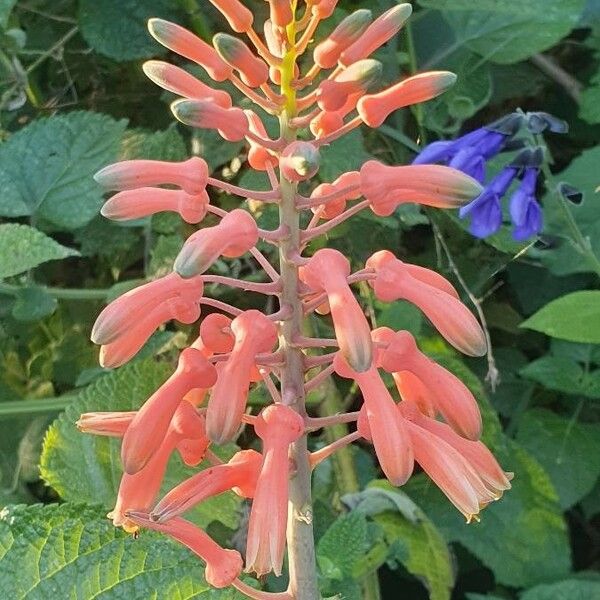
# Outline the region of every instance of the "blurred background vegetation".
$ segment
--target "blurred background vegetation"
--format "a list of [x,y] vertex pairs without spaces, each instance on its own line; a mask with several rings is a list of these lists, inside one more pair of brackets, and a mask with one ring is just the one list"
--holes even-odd
[[[484,413],[485,437],[506,469],[516,473],[513,490],[483,512],[481,523],[469,525],[422,474],[399,491],[384,485],[367,446],[348,451],[318,469],[314,478],[316,531],[322,595],[349,598],[576,600],[600,598],[600,302],[598,262],[600,254],[600,146],[600,0],[580,0],[418,0],[409,26],[379,53],[386,83],[424,69],[450,69],[460,76],[455,87],[439,99],[392,116],[380,131],[357,131],[328,148],[319,177],[325,182],[373,157],[391,164],[407,164],[425,142],[457,136],[516,110],[549,112],[570,124],[568,135],[546,135],[550,174],[539,190],[546,221],[541,238],[525,245],[511,241],[509,227],[485,241],[473,239],[453,214],[424,212],[409,204],[387,219],[364,214],[335,231],[328,242],[346,252],[357,265],[376,249],[389,248],[408,261],[437,269],[456,283],[466,301],[483,315],[493,344],[489,359],[459,359],[411,305],[378,305],[363,288],[364,303],[377,324],[412,330],[423,348],[460,376],[476,394]],[[118,445],[80,435],[72,424],[81,411],[135,408],[166,378],[177,352],[193,334],[190,328],[171,326],[155,335],[130,365],[112,372],[97,367],[97,350],[88,339],[92,322],[105,302],[146,279],[166,275],[191,228],[167,213],[123,226],[99,217],[103,196],[91,175],[105,164],[124,158],[179,160],[199,153],[219,176],[257,189],[265,183],[246,168],[244,145],[224,143],[215,133],[185,129],[174,122],[167,104],[173,99],[144,78],[141,62],[167,53],[147,35],[145,21],[154,15],[181,23],[206,39],[227,26],[204,0],[0,0],[0,506],[0,595],[8,600],[64,597],[79,598],[231,598],[232,592],[208,592],[198,563],[186,550],[146,533],[137,541],[114,529],[103,516],[113,505],[119,477]],[[235,496],[226,495],[199,508],[193,517],[224,543],[239,544],[247,513]],[[336,380],[310,397],[311,412],[330,412],[358,405],[357,391]],[[365,6],[378,13],[395,4],[390,0],[341,0],[333,18],[318,30],[323,36],[348,12]],[[219,262],[218,271],[243,277],[258,276],[249,260]],[[217,287],[208,293],[244,307],[268,308],[254,295],[233,297]],[[583,202],[573,205],[554,192],[561,181],[583,192]],[[263,0],[244,0],[260,19],[268,7]],[[181,478],[185,468],[174,460],[167,485]],[[272,211],[258,212],[262,227],[275,224]],[[229,208],[237,200],[216,194],[211,201]],[[266,581],[271,590],[281,589],[283,582]],[[263,397],[256,391],[251,402],[259,406]]]

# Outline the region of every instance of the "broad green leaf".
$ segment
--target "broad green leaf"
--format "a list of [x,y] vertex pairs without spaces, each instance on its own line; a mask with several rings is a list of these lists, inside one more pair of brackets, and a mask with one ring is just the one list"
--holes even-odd
[[572,293],[557,299],[545,306],[524,322],[521,327],[535,330],[552,337],[574,342],[596,344],[600,343],[600,291],[585,290]]
[[[595,255],[600,259],[600,212],[599,208],[600,196],[594,192],[600,184],[600,176],[597,172],[597,166],[600,162],[600,147],[595,147],[584,151],[564,170],[559,173],[556,179],[573,185],[584,194],[584,201],[579,205],[569,204],[568,209],[584,237],[590,245]],[[557,247],[539,251],[538,255],[542,262],[556,275],[565,275],[590,271],[594,268],[587,259],[571,241],[569,226],[556,196],[551,193],[546,195],[544,202],[545,233],[559,238],[560,243]]]
[[215,171],[220,167],[230,163],[234,158],[240,154],[244,146],[244,142],[226,142],[216,131],[205,129],[197,129],[193,131],[192,145],[196,153],[207,161],[211,173]]
[[523,60],[554,45],[576,26],[586,0],[530,0],[526,2],[503,2],[496,0],[479,0],[476,4],[469,0],[418,0],[422,6],[440,11],[456,33],[459,45],[465,44],[487,60],[499,63],[515,63]]
[[16,320],[28,322],[29,321],[35,321],[45,317],[53,313],[57,307],[57,300],[52,296],[42,287],[26,287],[19,290],[16,296],[12,311],[12,315]]
[[150,253],[150,261],[147,274],[152,279],[165,276],[172,272],[174,261],[181,250],[184,241],[180,235],[176,234],[172,235],[159,235]]
[[582,579],[569,579],[556,583],[539,585],[525,592],[520,598],[520,600],[592,600],[600,597],[600,581],[590,581]]
[[109,116],[91,112],[79,111],[36,120],[13,135],[5,142],[0,145],[0,216],[17,217],[35,215],[62,229],[74,229],[85,225],[97,214],[102,203],[102,191],[92,178],[94,173],[116,158],[119,142],[125,127],[125,121],[116,121]]
[[546,388],[562,392],[571,395],[581,395],[595,399],[600,399],[600,371],[589,372],[576,362],[566,357],[552,356],[545,356],[529,364],[520,371],[521,375],[538,383]]
[[371,158],[364,145],[364,139],[361,131],[357,129],[321,149],[321,164],[319,172],[319,178],[325,182],[331,182],[344,172],[360,169],[363,163]]
[[591,85],[584,90],[581,97],[579,112],[579,117],[588,123],[592,124],[596,124],[600,123],[600,78],[597,74],[592,80]]
[[[136,361],[99,379],[82,391],[50,428],[45,439],[40,468],[43,479],[57,491],[64,500],[100,504],[108,509],[113,508],[122,470],[120,464],[120,444],[117,440],[83,434],[76,429],[75,423],[81,413],[101,411],[136,410],[162,383],[172,371],[172,366],[150,359]],[[230,492],[223,495],[208,500],[189,512],[190,518],[203,526],[216,520],[233,529],[238,525],[239,498]],[[198,470],[184,466],[178,455],[174,453],[161,491],[167,491]]]
[[142,159],[172,161],[182,161],[188,158],[185,142],[174,125],[162,131],[153,132],[141,129],[130,129],[126,131],[123,137],[119,157],[120,160]]
[[230,588],[222,591],[211,589],[204,579],[201,561],[186,548],[154,532],[142,532],[137,540],[116,528],[104,517],[102,509],[77,504],[13,506],[0,512],[0,595],[9,600],[53,600],[57,598],[81,599],[86,598],[159,598],[183,600],[199,599],[230,600],[242,597]]
[[464,546],[493,572],[498,583],[514,587],[532,586],[540,582],[566,575],[570,569],[570,552],[566,525],[558,502],[558,498],[547,473],[529,454],[512,441],[509,452],[501,457],[500,462],[505,469],[515,472],[512,489],[506,492],[501,500],[486,507],[481,515],[481,523],[466,524],[464,518],[431,482],[424,474],[411,479],[404,489],[418,503],[448,541],[458,542]]
[[[340,580],[352,575],[356,563],[363,557],[369,546],[367,537],[368,527],[365,515],[359,512],[353,511],[338,518],[320,539],[317,548],[317,561],[322,575],[327,578]],[[343,548],[343,552],[339,551]]]
[[0,0],[0,26],[4,28],[6,27],[9,18],[13,8],[16,4],[16,0]]
[[10,277],[27,271],[43,263],[80,255],[76,250],[63,246],[37,229],[24,224],[6,223],[0,225],[0,279]]
[[405,330],[409,331],[416,336],[420,334],[423,326],[423,317],[421,311],[415,306],[405,301],[398,301],[386,303],[375,301],[375,306],[378,310],[377,315],[377,323],[379,327],[390,327],[396,331],[401,330]]
[[547,472],[558,493],[561,506],[566,510],[575,504],[592,490],[600,474],[600,425],[582,423],[561,417],[547,410],[535,409],[527,412],[519,418],[517,437],[518,442],[537,459]]
[[178,14],[175,8],[175,4],[169,0],[145,0],[141,2],[134,0],[80,0],[79,5],[79,12],[78,19],[82,35],[92,48],[101,54],[118,61],[147,58],[165,51],[147,32],[147,22],[149,18],[158,17],[173,21],[177,21]]

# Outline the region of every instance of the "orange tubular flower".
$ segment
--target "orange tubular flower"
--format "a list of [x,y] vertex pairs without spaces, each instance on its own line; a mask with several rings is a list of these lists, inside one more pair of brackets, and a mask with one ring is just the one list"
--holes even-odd
[[270,19],[271,23],[279,27],[285,28],[294,18],[291,8],[290,0],[267,0],[270,5]]
[[324,41],[317,45],[313,53],[313,57],[316,64],[323,69],[329,69],[334,67],[338,61],[342,52],[360,38],[372,21],[372,14],[370,10],[364,9],[360,9],[346,17]]
[[360,172],[353,171],[342,174],[336,180],[330,184],[325,183],[318,186],[311,194],[311,201],[328,195],[339,194],[338,198],[312,208],[314,213],[320,210],[320,216],[325,219],[331,219],[341,214],[345,209],[348,200],[356,200],[361,196],[360,185]]
[[176,53],[202,66],[213,80],[220,82],[227,80],[232,75],[232,69],[218,54],[214,48],[186,29],[178,25],[162,19],[155,18],[148,20],[148,28],[151,35],[162,45]]
[[253,20],[253,13],[238,0],[209,0],[224,16],[233,30],[238,33],[243,33],[252,28]]
[[177,369],[173,375],[149,398],[138,412],[125,434],[121,451],[123,465],[126,472],[132,474],[136,473],[144,467],[155,453],[165,437],[174,414],[186,394],[191,390],[197,388],[209,388],[213,386],[217,377],[216,369],[205,359],[201,352],[192,348],[187,348],[181,353]]
[[412,335],[406,331],[394,332],[388,328],[379,328],[372,333],[375,341],[387,343],[388,347],[378,353],[378,363],[386,371],[392,373],[409,371],[421,381],[426,388],[430,390],[437,410],[457,433],[471,440],[479,439],[482,425],[480,412],[476,400],[466,386],[455,376],[420,352]]
[[413,404],[403,402],[398,408],[405,417],[416,460],[425,471],[469,522],[477,516],[481,509],[491,502],[500,499],[503,493],[511,487],[512,473],[505,473],[487,448],[480,442],[466,440],[454,432],[449,426],[423,416]]
[[241,556],[237,551],[222,548],[209,536],[202,529],[179,517],[174,518],[165,523],[158,523],[151,520],[147,512],[131,511],[126,515],[129,519],[140,527],[157,531],[164,533],[187,547],[204,561],[206,565],[204,576],[207,582],[215,588],[224,588],[228,586],[241,574],[243,563]]
[[371,24],[361,34],[356,41],[342,52],[339,58],[340,65],[347,67],[356,62],[369,56],[393,37],[397,34],[400,29],[412,13],[412,5],[405,3],[396,6],[384,13]]
[[161,523],[169,520],[182,514],[194,506],[209,498],[231,490],[244,498],[253,498],[259,474],[262,464],[262,455],[253,450],[245,450],[235,454],[228,463],[207,468],[182,482],[166,494],[151,512],[150,517],[153,521]]
[[[248,154],[248,162],[253,169],[261,171],[266,171],[269,166],[273,168],[277,166],[279,160],[272,152],[250,139],[248,140],[250,147]],[[266,139],[268,135],[261,119],[252,110],[245,110],[248,121],[250,132],[261,138]]]
[[218,53],[225,62],[238,71],[243,82],[252,88],[258,87],[268,81],[269,75],[269,70],[268,66],[264,61],[253,54],[246,44],[237,38],[220,32],[213,37],[213,44]]
[[401,108],[433,99],[446,91],[453,86],[457,78],[454,73],[443,71],[431,71],[411,77],[376,94],[363,96],[357,103],[358,113],[365,124],[374,128],[380,127],[391,113]]
[[411,403],[418,407],[421,413],[432,418],[437,414],[435,397],[429,388],[415,375],[410,371],[401,371],[391,373],[400,396],[403,401]]
[[188,99],[194,99],[210,101],[224,109],[228,109],[232,107],[232,101],[231,97],[227,92],[213,89],[196,78],[184,70],[174,65],[164,62],[155,60],[151,60],[144,63],[142,67],[145,75],[161,88]]
[[484,333],[474,316],[460,300],[445,287],[439,287],[436,283],[440,277],[432,274],[423,277],[423,271],[410,268],[388,251],[380,251],[371,256],[366,263],[366,267],[374,269],[376,273],[375,279],[370,282],[378,299],[387,302],[403,299],[419,307],[445,339],[462,353],[472,356],[483,356],[487,351],[487,345]]
[[95,412],[82,414],[76,424],[79,431],[90,434],[111,437],[121,438],[137,413],[136,411],[129,411],[125,412]]
[[228,361],[219,366],[219,376],[210,398],[206,415],[208,436],[212,441],[218,444],[230,441],[236,434],[241,424],[251,380],[255,367],[256,355],[270,351],[277,340],[277,326],[263,314],[256,310],[248,310],[231,321],[231,330],[236,339]]
[[168,426],[167,431],[156,452],[145,466],[134,474],[124,473],[120,483],[115,509],[107,516],[112,519],[115,526],[121,526],[127,531],[137,530],[137,526],[127,518],[126,513],[130,510],[148,510],[152,505],[159,491],[167,466],[170,457],[175,448],[185,440],[193,440],[201,446],[197,455],[195,465],[201,461],[208,445],[203,417],[197,413],[193,407],[187,403],[181,403]]
[[368,161],[361,167],[361,192],[370,201],[373,212],[380,216],[390,216],[399,204],[411,202],[438,208],[459,208],[467,203],[481,191],[481,185],[469,176],[452,168],[439,165],[414,165],[394,167],[387,166],[377,161]]
[[242,141],[249,130],[248,120],[243,110],[238,108],[225,109],[210,100],[177,100],[170,105],[173,115],[181,122],[196,128],[216,130],[226,141]]
[[198,157],[193,157],[183,162],[172,162],[148,160],[134,160],[124,161],[110,165],[102,169],[94,175],[94,179],[107,190],[130,190],[146,186],[169,184],[181,187],[187,194],[196,195],[202,194],[205,190],[208,177],[208,167],[206,161]]
[[358,373],[349,368],[339,354],[335,357],[334,366],[337,374],[343,377],[354,379],[360,388],[364,402],[362,427],[358,427],[362,436],[373,443],[378,460],[387,478],[393,485],[400,486],[407,482],[413,470],[413,454],[403,417],[398,411],[395,403],[382,380],[375,366],[362,373]]
[[323,249],[316,252],[306,265],[300,269],[300,279],[314,291],[322,291],[327,294],[337,340],[341,351],[350,366],[357,372],[367,371],[372,365],[372,345],[369,327],[364,314],[348,285],[347,278],[350,274],[350,263],[339,251],[331,249]]
[[246,571],[255,571],[259,576],[271,571],[280,576],[283,559],[288,512],[289,446],[304,433],[304,422],[301,416],[287,406],[276,404],[265,408],[257,418],[254,426],[255,432],[263,442],[263,462],[255,492],[249,523],[246,557]]
[[141,218],[165,211],[177,212],[185,222],[195,224],[201,222],[206,215],[210,200],[208,194],[204,191],[197,195],[191,195],[182,190],[172,190],[148,187],[142,187],[137,189],[124,191],[114,195],[102,206],[101,213],[104,217],[117,221],[123,221]]
[[258,240],[258,229],[255,221],[249,213],[240,209],[235,209],[226,215],[216,226],[200,230],[188,238],[175,261],[174,268],[179,275],[186,279],[192,279],[205,272],[221,255],[231,258],[241,256],[250,250]]

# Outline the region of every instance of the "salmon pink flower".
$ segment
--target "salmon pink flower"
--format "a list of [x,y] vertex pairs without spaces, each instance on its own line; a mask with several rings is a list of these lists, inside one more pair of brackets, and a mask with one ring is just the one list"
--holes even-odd
[[276,26],[284,28],[293,20],[294,16],[292,12],[290,0],[268,0],[270,7],[270,22]]
[[228,360],[220,364],[218,378],[210,397],[206,417],[209,439],[218,444],[232,440],[241,425],[251,379],[256,363],[256,355],[270,351],[277,340],[277,329],[274,323],[258,310],[249,310],[236,317],[231,323],[231,330],[235,338],[235,343]]
[[180,68],[165,62],[155,60],[151,60],[144,63],[142,68],[147,77],[160,87],[166,90],[185,98],[209,101],[213,102],[224,109],[228,109],[232,107],[232,100],[230,95],[226,92],[212,88],[202,82],[189,73]]
[[252,88],[258,87],[267,82],[269,77],[269,69],[267,64],[261,59],[253,54],[246,44],[237,38],[223,33],[217,33],[213,39],[213,44],[218,53],[225,62],[238,71],[243,82],[247,85]]
[[335,67],[343,51],[359,39],[370,24],[372,20],[372,12],[367,9],[361,9],[352,13],[341,21],[340,23],[328,37],[316,46],[313,53],[313,57],[316,64],[323,69],[329,69]]
[[345,49],[344,49],[339,58],[340,64],[347,67],[356,62],[369,56],[396,35],[401,28],[412,13],[412,6],[407,3],[403,3],[396,6],[384,13],[374,21],[361,34],[355,42]]
[[167,493],[150,513],[150,518],[156,522],[165,522],[182,514],[194,506],[209,498],[231,490],[243,497],[251,499],[254,495],[259,474],[262,464],[262,455],[253,450],[245,450],[235,454],[228,463],[207,468],[185,480]]
[[180,517],[176,517],[165,523],[158,523],[151,520],[148,513],[144,511],[130,511],[127,516],[132,521],[140,527],[157,531],[165,534],[187,547],[207,564],[204,573],[205,580],[215,588],[224,588],[228,586],[241,574],[243,563],[241,556],[238,551],[221,548],[211,537],[198,527]]
[[373,212],[380,216],[390,216],[400,204],[412,202],[439,208],[457,208],[464,205],[479,195],[482,189],[478,182],[459,171],[439,165],[418,165],[391,167],[376,161],[367,161],[361,169],[361,190],[366,199],[370,201]]
[[326,136],[340,129],[344,124],[344,117],[338,112],[324,112],[322,111],[310,121],[310,129],[314,136],[318,139]]
[[378,460],[387,478],[393,485],[400,486],[407,482],[413,470],[413,455],[403,418],[398,411],[395,403],[380,376],[375,366],[362,373],[358,373],[352,370],[339,353],[334,360],[334,366],[337,374],[343,377],[354,379],[361,391],[364,403],[363,412],[363,427],[359,430],[364,437],[373,443]]
[[207,270],[221,255],[231,258],[241,256],[250,250],[258,240],[258,229],[255,221],[249,213],[240,209],[235,209],[226,215],[217,226],[202,229],[190,236],[175,260],[174,269],[182,278],[193,279]]
[[[266,148],[260,145],[252,139],[247,139],[250,146],[248,154],[248,162],[253,169],[261,171],[266,171],[269,167],[274,168],[279,162],[277,157],[270,151]],[[251,110],[245,110],[249,126],[249,131],[259,138],[266,139],[268,135],[261,119]]]
[[320,154],[318,148],[309,142],[297,141],[288,145],[282,153],[280,161],[280,167],[285,177],[292,181],[297,182],[312,178],[318,171],[320,164]]
[[146,186],[170,184],[180,187],[189,194],[194,195],[202,194],[205,190],[208,176],[208,167],[206,161],[198,157],[194,157],[182,162],[172,162],[149,160],[131,160],[119,162],[108,166],[102,169],[94,175],[94,179],[107,190],[130,190]]
[[142,218],[164,211],[177,212],[186,223],[196,224],[203,220],[206,215],[210,200],[208,194],[204,191],[197,195],[192,195],[182,190],[173,190],[149,187],[136,188],[138,189],[124,191],[114,195],[102,206],[101,213],[104,217],[117,221],[123,221]]
[[80,432],[102,436],[122,438],[137,412],[135,411],[128,411],[124,412],[95,412],[82,414],[76,424]]
[[415,75],[376,94],[366,95],[359,100],[357,105],[358,113],[365,124],[375,128],[380,127],[391,113],[401,108],[426,101],[436,97],[448,90],[456,81],[456,75],[450,72],[442,71],[433,71]]
[[401,398],[405,402],[414,404],[425,416],[433,418],[437,413],[435,397],[429,388],[415,375],[410,371],[399,371],[392,374],[396,387]]
[[231,351],[234,347],[235,339],[231,327],[232,320],[227,316],[217,313],[212,313],[203,320],[200,326],[200,338],[205,348],[209,350],[211,354],[216,353],[226,353]]
[[341,351],[351,367],[358,372],[364,372],[370,368],[372,361],[372,346],[369,327],[364,314],[348,285],[347,278],[350,274],[350,263],[339,251],[331,249],[323,249],[318,251],[300,271],[300,279],[314,291],[322,291],[326,293],[328,300],[337,340]]
[[247,116],[242,109],[236,108],[224,109],[210,100],[177,100],[170,105],[173,115],[181,122],[196,128],[216,130],[226,141],[239,141],[243,140],[249,129]]
[[366,266],[375,270],[376,276],[370,282],[378,299],[387,302],[404,299],[420,308],[443,337],[456,348],[465,354],[472,356],[483,356],[488,349],[484,333],[474,316],[453,293],[449,293],[445,284],[439,285],[440,277],[433,274],[423,277],[424,269],[414,270],[398,259],[390,251],[381,251],[376,253],[367,260]]
[[176,53],[202,66],[212,79],[218,82],[226,81],[232,75],[232,69],[218,54],[214,48],[186,29],[176,24],[162,19],[153,18],[148,21],[148,28],[151,35],[162,45]]
[[127,473],[133,474],[141,470],[148,462],[157,450],[165,436],[175,413],[182,402],[184,396],[191,390],[197,388],[209,388],[214,385],[217,377],[216,370],[199,351],[192,348],[187,348],[181,353],[177,369],[165,383],[146,401],[131,423],[124,436],[121,455],[124,468]]
[[242,33],[247,31],[252,27],[253,21],[253,15],[251,11],[238,0],[209,0],[224,16],[233,30],[238,33]]
[[201,461],[208,445],[208,441],[205,434],[204,420],[190,404],[181,403],[168,426],[165,436],[160,440],[156,452],[143,468],[132,474],[124,473],[120,483],[116,504],[114,509],[109,515],[115,526],[122,526],[126,531],[136,530],[137,526],[129,521],[125,513],[130,510],[148,510],[153,504],[161,486],[170,456],[177,447],[185,440],[190,439],[200,444],[201,450],[198,454],[196,464]]
[[246,557],[246,570],[262,575],[272,571],[277,575],[281,574],[288,514],[289,447],[304,433],[304,422],[301,416],[289,407],[276,403],[264,409],[257,418],[254,426],[255,432],[263,443],[263,462],[255,492],[249,523]]
[[420,352],[412,335],[406,331],[393,332],[390,328],[378,328],[373,333],[373,339],[378,342],[388,343],[388,347],[379,351],[378,356],[378,364],[386,371],[390,373],[409,371],[422,382],[425,387],[431,392],[431,397],[436,409],[453,429],[468,439],[476,440],[480,437],[482,424],[480,412],[476,401],[469,389],[455,376]]

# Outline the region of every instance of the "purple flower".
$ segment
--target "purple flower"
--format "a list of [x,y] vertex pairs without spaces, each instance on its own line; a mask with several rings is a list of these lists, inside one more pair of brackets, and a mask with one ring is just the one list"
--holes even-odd
[[535,192],[539,170],[535,167],[526,167],[522,182],[519,188],[512,196],[510,200],[510,213],[513,226],[513,238],[518,241],[523,241],[540,233],[543,223],[543,217],[541,208],[535,197]]
[[479,238],[484,238],[497,232],[500,228],[502,224],[502,218],[501,199],[517,176],[519,172],[518,168],[511,166],[507,166],[497,175],[477,198],[459,210],[459,216],[462,218],[469,216],[471,219],[469,230],[471,234]]

